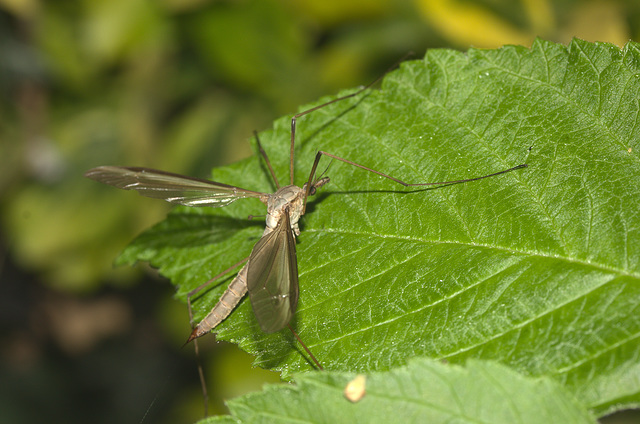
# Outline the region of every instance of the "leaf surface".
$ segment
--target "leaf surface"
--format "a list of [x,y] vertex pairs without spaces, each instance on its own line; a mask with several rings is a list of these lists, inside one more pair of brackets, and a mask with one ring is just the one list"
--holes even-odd
[[437,423],[535,424],[562,423],[567,424],[590,423],[595,424],[596,420],[558,384],[549,378],[527,378],[499,364],[474,360],[468,362],[465,367],[448,365],[422,359],[413,359],[407,366],[367,376],[364,386],[365,394],[360,401],[351,403],[343,394],[345,387],[356,375],[336,372],[301,374],[295,377],[296,385],[269,385],[261,392],[244,396],[227,402],[232,415],[202,420],[198,424],[227,422],[250,423],[327,423],[336,422],[359,423]]
[[[366,372],[388,370],[419,354],[462,364],[469,358],[497,360],[531,376],[551,376],[598,414],[640,404],[640,179],[638,105],[640,86],[640,54],[637,43],[630,43],[622,50],[612,45],[576,40],[566,47],[539,40],[530,49],[509,46],[496,50],[430,50],[424,60],[408,61],[385,78],[381,88],[319,110],[299,119],[296,149],[296,184],[303,185],[317,150],[324,150],[409,182],[434,182],[476,177],[527,162],[529,168],[480,181],[427,189],[407,189],[372,173],[335,161],[327,171],[332,180],[310,202],[297,240],[300,298],[293,325],[327,370]],[[187,292],[247,256],[263,231],[263,222],[246,216],[265,214],[264,206],[253,198],[219,210],[176,207],[166,220],[139,237],[122,255],[121,262],[148,261],[179,287],[177,296],[184,300]],[[219,339],[230,340],[257,357],[259,366],[282,370],[286,375],[312,367],[286,330],[270,335],[262,334],[246,299],[217,330]],[[256,191],[275,191],[263,164],[255,157],[213,172],[214,180]],[[280,180],[286,184],[290,117],[284,117],[260,137]],[[196,320],[204,317],[231,280],[223,279],[195,300]],[[319,170],[331,161],[322,159]]]

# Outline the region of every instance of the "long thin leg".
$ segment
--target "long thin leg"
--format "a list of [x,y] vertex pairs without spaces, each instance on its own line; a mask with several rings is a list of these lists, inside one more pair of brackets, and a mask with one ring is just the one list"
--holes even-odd
[[315,174],[320,158],[324,155],[329,157],[357,167],[376,174],[391,180],[406,187],[431,186],[449,184],[454,184],[474,181],[495,176],[513,171],[518,169],[525,168],[529,165],[523,164],[504,170],[494,173],[478,177],[467,179],[448,181],[424,183],[407,183],[396,178],[346,159],[337,156],[320,150],[317,154],[313,164],[306,189],[303,212],[306,208],[306,200],[310,192]]
[[280,187],[279,183],[266,152],[263,148],[260,142],[257,131],[254,130],[254,134],[259,150],[265,161],[267,165],[273,179],[278,190]]
[[296,122],[297,118],[301,117],[319,109],[323,108],[331,104],[356,96],[374,85],[382,79],[387,74],[397,67],[404,60],[413,55],[413,52],[409,52],[398,61],[395,63],[382,74],[369,84],[350,94],[337,98],[294,115],[291,121],[291,131],[290,154],[290,184],[294,185],[294,152],[295,140]]
[[203,396],[204,408],[204,418],[208,417],[208,405],[209,399],[204,372],[200,355],[199,354],[199,346],[197,340],[194,340],[194,351],[198,370],[198,374],[201,386]]
[[322,371],[324,371],[324,369],[322,366],[309,349],[302,341],[301,339],[296,332],[295,332],[290,324],[287,324],[288,327],[300,344],[311,358],[317,367]]

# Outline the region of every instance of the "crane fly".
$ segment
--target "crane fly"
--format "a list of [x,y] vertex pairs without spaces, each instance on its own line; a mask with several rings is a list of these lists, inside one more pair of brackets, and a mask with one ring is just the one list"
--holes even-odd
[[296,238],[300,233],[298,223],[301,216],[305,214],[307,198],[330,181],[328,177],[316,177],[316,172],[320,159],[325,156],[382,176],[406,187],[431,186],[469,182],[502,174],[528,166],[523,164],[509,169],[475,178],[431,183],[409,183],[324,151],[317,152],[312,168],[306,183],[301,187],[294,185],[294,156],[296,121],[300,117],[336,102],[353,97],[368,89],[382,78],[385,74],[351,94],[343,96],[296,114],[291,121],[290,158],[290,185],[281,187],[256,133],[257,146],[273,178],[277,191],[272,194],[249,190],[217,182],[147,168],[106,166],[97,167],[86,172],[85,177],[126,190],[135,190],[143,196],[161,199],[178,205],[224,207],[241,198],[257,198],[267,206],[266,224],[264,232],[248,257],[188,294],[188,304],[190,309],[190,298],[207,284],[246,262],[237,274],[219,300],[206,317],[195,326],[187,343],[208,333],[227,317],[248,291],[254,313],[262,330],[267,333],[276,332],[288,326],[320,370],[321,365],[300,339],[289,323],[296,310],[299,294],[296,249]]

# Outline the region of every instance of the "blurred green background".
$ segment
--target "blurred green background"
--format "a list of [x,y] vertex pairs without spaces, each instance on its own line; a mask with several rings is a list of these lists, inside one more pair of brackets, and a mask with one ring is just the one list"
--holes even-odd
[[[420,58],[428,48],[494,48],[506,44],[530,45],[535,36],[566,44],[575,36],[591,41],[607,41],[620,45],[640,38],[640,1],[455,0],[311,0],[206,1],[202,0],[94,0],[74,1],[0,0],[0,358],[0,421],[9,423],[130,422],[158,422],[191,422],[201,417],[203,408],[192,346],[180,349],[190,331],[186,306],[172,299],[173,287],[142,263],[137,269],[112,267],[113,260],[133,237],[165,216],[169,205],[104,186],[81,177],[85,170],[100,165],[146,166],[207,178],[212,167],[227,164],[252,154],[249,142],[253,129],[266,130],[274,118],[295,112],[299,105],[339,90],[368,83],[410,50]],[[225,413],[223,400],[261,387],[264,381],[278,381],[278,374],[252,368],[250,356],[206,336],[201,349],[214,413]],[[606,422],[637,422],[627,414],[619,414]],[[221,269],[230,264],[211,265]]]

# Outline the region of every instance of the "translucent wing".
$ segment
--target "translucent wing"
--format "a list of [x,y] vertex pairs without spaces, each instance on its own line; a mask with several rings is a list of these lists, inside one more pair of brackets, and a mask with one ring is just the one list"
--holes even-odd
[[138,191],[141,195],[165,200],[172,203],[190,206],[205,206],[220,207],[225,206],[240,198],[252,197],[266,199],[267,194],[243,189],[220,183],[147,168],[102,166],[86,171],[85,176],[92,179],[121,189]]
[[267,333],[275,332],[286,326],[295,312],[298,299],[298,276],[295,240],[291,227],[288,211],[284,212],[275,230],[260,239],[252,251],[248,265],[247,285],[254,313],[263,331]]

